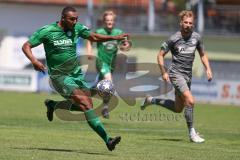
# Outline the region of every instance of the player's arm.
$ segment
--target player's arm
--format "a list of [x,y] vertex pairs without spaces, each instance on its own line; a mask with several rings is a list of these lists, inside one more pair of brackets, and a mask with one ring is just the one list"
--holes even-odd
[[82,25],[78,23],[74,26],[76,26],[75,29],[79,30],[79,34],[78,36],[83,38],[86,39],[87,39],[92,42],[102,42],[112,40],[122,40],[126,38],[126,36],[129,40],[129,34],[126,34],[126,33],[115,36],[112,36],[100,34],[93,32],[90,31],[87,27]]
[[86,45],[86,50],[88,59],[90,60],[94,58],[93,50],[92,43],[90,40],[87,40]]
[[164,41],[161,45],[161,48],[158,54],[157,59],[158,63],[162,76],[163,80],[169,82],[170,80],[169,81],[169,76],[167,71],[164,66],[164,58],[166,54],[167,54],[169,50],[169,46],[171,41],[169,40],[165,42]]
[[44,70],[46,70],[46,67],[36,58],[34,56],[32,52],[32,49],[33,47],[28,41],[24,43],[22,47],[22,50],[25,55],[31,62],[34,67],[35,70],[40,71],[44,73]]
[[212,79],[212,70],[210,66],[208,57],[205,51],[202,50],[204,49],[198,49],[199,54],[202,62],[205,68],[208,80],[209,81],[213,80]]
[[91,32],[89,37],[87,39],[93,42],[102,42],[112,40],[122,40],[126,38],[124,37],[129,37],[129,35],[127,34],[122,34],[115,36],[111,36],[99,34],[92,32]]
[[157,59],[158,63],[162,76],[163,80],[169,82],[169,76],[167,71],[164,66],[164,56],[168,53],[166,52],[165,51],[161,49],[158,54]]
[[44,70],[46,70],[46,67],[36,58],[34,56],[32,52],[32,48],[33,48],[40,45],[41,44],[45,41],[45,37],[48,33],[48,31],[46,29],[47,26],[44,26],[32,34],[27,42],[24,43],[22,47],[22,50],[25,55],[31,62],[34,67],[35,70],[40,71],[44,73]]
[[213,80],[212,79],[212,71],[210,66],[209,61],[207,54],[204,49],[203,42],[201,37],[199,37],[199,40],[196,47],[198,51],[202,62],[205,68],[208,80],[209,81]]

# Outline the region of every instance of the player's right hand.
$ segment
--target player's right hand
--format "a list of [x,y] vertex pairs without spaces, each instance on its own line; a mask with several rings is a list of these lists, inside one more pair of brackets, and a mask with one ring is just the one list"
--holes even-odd
[[45,73],[46,68],[47,69],[40,61],[36,60],[32,62],[32,64],[35,70]]
[[162,79],[167,82],[170,82],[169,76],[167,72],[166,72],[162,75]]

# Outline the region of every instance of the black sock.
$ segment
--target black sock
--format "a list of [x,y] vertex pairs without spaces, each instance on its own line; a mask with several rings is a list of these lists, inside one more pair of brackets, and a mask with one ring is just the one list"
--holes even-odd
[[69,109],[71,111],[82,111],[79,105],[73,104],[72,104]]
[[58,107],[56,108],[55,106],[55,109],[60,108],[63,109],[73,111],[82,111],[79,105],[72,103],[73,102],[69,100],[66,100],[62,101],[54,101],[55,105],[56,106]]
[[168,99],[164,99],[152,98],[151,103],[154,104],[161,105],[161,106],[170,110],[174,112],[175,112],[175,102],[172,100]]
[[111,96],[105,95],[103,98],[103,105],[104,103],[103,109],[108,109],[108,105],[110,101]]

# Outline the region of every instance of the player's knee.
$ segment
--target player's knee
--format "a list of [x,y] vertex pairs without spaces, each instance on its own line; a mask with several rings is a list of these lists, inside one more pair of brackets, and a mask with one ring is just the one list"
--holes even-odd
[[87,110],[88,110],[92,108],[92,103],[90,99],[88,98],[82,98],[80,101],[82,105],[83,103],[83,105],[86,111]]
[[80,108],[84,111],[88,110],[92,108],[92,102],[90,98],[86,96],[80,95],[76,95],[74,98],[75,103],[79,104]]
[[194,98],[188,98],[186,101],[186,106],[190,106],[193,107],[195,103],[195,102]]

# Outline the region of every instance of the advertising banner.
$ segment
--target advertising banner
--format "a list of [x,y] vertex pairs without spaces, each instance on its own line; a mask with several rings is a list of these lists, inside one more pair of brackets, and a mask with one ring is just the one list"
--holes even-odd
[[26,91],[33,92],[37,91],[38,82],[37,79],[37,72],[33,70],[22,70],[18,71],[8,70],[0,70],[0,90],[17,91]]
[[220,80],[209,82],[201,80],[194,79],[192,82],[192,93],[195,98],[197,102],[208,102],[212,103],[236,104],[240,104],[240,81]]

